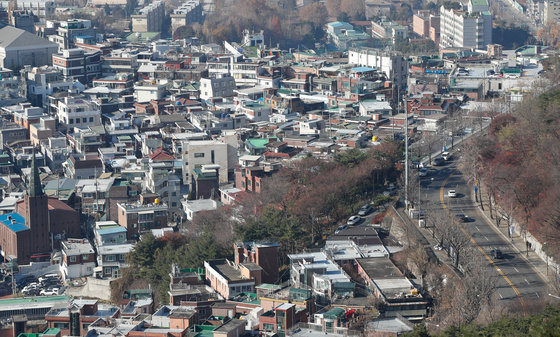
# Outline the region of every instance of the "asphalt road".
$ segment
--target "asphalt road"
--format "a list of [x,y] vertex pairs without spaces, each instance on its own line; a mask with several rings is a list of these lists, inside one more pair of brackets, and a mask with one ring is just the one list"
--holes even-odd
[[[453,215],[460,213],[467,215],[471,221],[464,223],[456,223],[472,240],[473,244],[480,253],[480,263],[493,272],[497,280],[497,297],[507,305],[521,305],[524,309],[528,302],[545,298],[548,293],[547,284],[542,280],[537,272],[533,270],[531,265],[520,256],[509,243],[507,239],[497,232],[491,224],[487,223],[477,206],[470,197],[473,186],[467,185],[460,171],[456,169],[456,161],[459,154],[455,154],[454,160],[447,162],[442,166],[430,168],[428,176],[421,179],[421,196],[423,200],[422,207],[427,213],[432,209],[445,209]],[[503,255],[503,259],[494,259],[491,252],[495,248],[501,249]],[[457,193],[457,198],[450,198],[446,195],[449,189],[455,189]]]

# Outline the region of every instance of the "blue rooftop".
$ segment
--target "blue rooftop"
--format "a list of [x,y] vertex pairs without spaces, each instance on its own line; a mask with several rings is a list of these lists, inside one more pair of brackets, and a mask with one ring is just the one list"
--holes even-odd
[[25,220],[20,214],[16,213],[7,213],[9,214],[0,215],[0,222],[11,230],[15,232],[17,232],[29,229],[30,228],[25,225]]
[[346,27],[351,26],[350,24],[345,22],[336,21],[334,22],[328,23],[328,25],[336,28],[337,27]]
[[367,67],[355,67],[351,69],[352,71],[357,72],[367,72],[376,70],[375,68]]
[[100,229],[97,231],[99,235],[104,235],[120,233],[125,233],[127,229],[121,226],[113,226],[115,227],[104,228]]

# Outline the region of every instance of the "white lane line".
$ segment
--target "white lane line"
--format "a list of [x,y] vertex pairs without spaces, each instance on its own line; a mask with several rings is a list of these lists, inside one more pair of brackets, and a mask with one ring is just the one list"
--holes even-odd
[[514,268],[517,273],[520,273],[518,269],[515,267]]
[[498,292],[498,293],[500,297],[500,299],[504,299],[503,298],[502,294]]
[[485,235],[484,237],[488,242],[489,240]]
[[478,226],[475,226],[476,229],[478,229],[476,230],[480,232],[480,228],[479,230]]
[[530,283],[526,278],[524,279],[527,284],[531,284]]
[[539,294],[536,292],[535,293],[538,299],[539,298],[540,298]]

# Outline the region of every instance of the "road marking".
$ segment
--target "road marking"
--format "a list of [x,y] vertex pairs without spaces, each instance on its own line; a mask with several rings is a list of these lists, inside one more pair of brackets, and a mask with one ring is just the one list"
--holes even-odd
[[490,240],[486,237],[488,236],[484,236],[484,238],[488,241]]
[[498,293],[500,297],[500,299],[503,299],[503,297],[501,293],[499,291]]
[[[470,240],[475,246],[482,254],[494,267],[497,271],[513,290],[518,298],[523,308],[524,313],[525,311],[525,303],[521,294],[512,282],[495,263],[490,257],[489,255],[485,253],[483,249],[478,245],[471,235],[469,235],[460,223],[456,221],[454,221],[458,227]],[[449,175],[442,183],[440,189],[440,202],[443,208],[449,212],[447,206],[444,201],[444,192],[445,186],[450,178],[456,170],[455,168]]]
[[477,231],[481,232],[480,231],[479,227],[475,225],[475,227],[477,230]]
[[540,298],[539,294],[536,292],[535,293],[538,299],[539,298]]
[[530,285],[530,283],[526,278],[524,279],[527,284]]
[[515,267],[514,268],[517,273],[520,273],[518,269]]

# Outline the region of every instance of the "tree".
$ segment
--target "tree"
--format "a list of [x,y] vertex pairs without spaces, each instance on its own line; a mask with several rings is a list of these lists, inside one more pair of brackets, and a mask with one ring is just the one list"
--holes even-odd
[[340,11],[346,13],[351,19],[356,20],[361,20],[365,18],[364,13],[365,15],[365,10],[364,1],[362,0],[341,0],[340,7]]
[[315,26],[323,26],[327,21],[328,17],[328,13],[327,9],[323,3],[319,2],[316,2],[300,8],[299,13],[299,17],[302,23],[310,23]]

